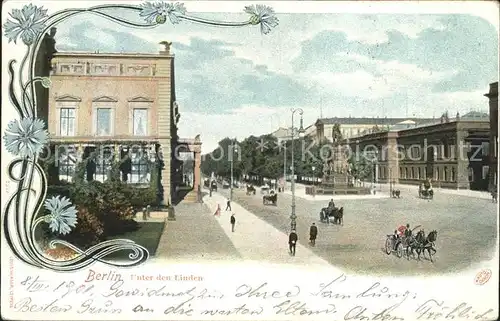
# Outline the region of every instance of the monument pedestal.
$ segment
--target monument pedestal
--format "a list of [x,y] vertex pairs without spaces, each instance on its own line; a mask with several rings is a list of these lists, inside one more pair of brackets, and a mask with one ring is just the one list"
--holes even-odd
[[306,188],[306,194],[311,195],[366,195],[370,194],[370,188],[364,187],[356,187],[349,182],[353,180],[349,174],[337,172],[334,172],[329,174],[325,174],[320,185],[313,188]]

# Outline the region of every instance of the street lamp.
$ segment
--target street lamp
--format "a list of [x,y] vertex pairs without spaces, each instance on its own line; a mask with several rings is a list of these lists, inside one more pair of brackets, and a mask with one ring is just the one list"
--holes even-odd
[[286,173],[287,174],[286,160],[287,156],[286,149],[286,141],[284,141],[284,161],[283,174],[284,178],[283,187],[283,193],[286,189],[287,177]]
[[299,137],[303,137],[305,132],[303,126],[303,110],[300,108],[293,109],[292,107],[291,111],[292,115],[292,126],[291,149],[291,184],[292,194],[291,217],[290,215],[291,223],[291,230],[295,230],[296,226],[295,199],[295,183],[294,160],[294,139],[295,135],[294,126],[294,115],[297,111],[301,117],[300,120],[300,128],[298,129],[298,133]]
[[235,141],[233,141],[233,142],[231,145],[231,159],[230,163],[231,169],[231,180],[230,185],[231,183],[230,190],[230,201],[234,200],[233,199],[233,192],[234,180],[233,169],[233,165],[234,153],[237,152],[237,146],[234,145]]

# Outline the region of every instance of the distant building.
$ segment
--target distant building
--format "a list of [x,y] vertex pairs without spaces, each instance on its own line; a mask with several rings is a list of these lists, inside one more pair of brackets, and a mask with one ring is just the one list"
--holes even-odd
[[490,158],[489,171],[489,187],[490,189],[497,185],[498,179],[498,173],[497,175],[498,167],[498,82],[490,83],[489,93],[484,95],[489,98],[490,128],[490,135],[489,154]]
[[286,128],[280,127],[275,131],[271,133],[271,135],[277,138],[278,142],[287,141],[292,139],[292,128]]
[[338,123],[343,138],[353,138],[379,131],[388,130],[393,126],[398,126],[401,128],[409,128],[424,124],[432,123],[438,121],[438,120],[431,118],[378,118],[380,117],[374,118],[363,117],[359,118],[355,117],[341,118],[336,117],[334,118],[326,118],[318,119],[315,124],[316,129],[313,133],[313,139],[317,142],[326,140],[331,141],[333,127]]
[[477,117],[473,120],[460,118],[441,122],[436,124],[425,125],[404,129],[397,129],[363,135],[354,139],[346,139],[340,143],[349,145],[351,151],[359,157],[370,156],[370,161],[373,161],[373,177],[376,182],[386,183],[390,182],[404,184],[419,184],[427,178],[431,178],[434,186],[446,188],[481,190],[487,190],[488,181],[490,128],[489,121],[485,121],[483,117]]
[[[292,139],[292,128],[286,128],[280,127],[275,131],[270,134],[278,139],[278,143],[285,141],[288,141]],[[304,129],[304,136],[313,137],[316,135],[316,126],[313,124]],[[298,134],[297,129],[295,127],[294,138],[299,138]]]

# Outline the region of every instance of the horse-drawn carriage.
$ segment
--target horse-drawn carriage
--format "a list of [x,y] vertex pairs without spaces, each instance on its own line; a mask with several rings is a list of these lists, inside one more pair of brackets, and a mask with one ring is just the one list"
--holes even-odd
[[419,187],[419,197],[425,199],[433,199],[434,192],[433,191],[432,186],[427,185],[427,187],[425,184],[421,184]]
[[417,253],[417,260],[420,260],[420,255],[423,254],[425,259],[425,250],[429,255],[430,262],[433,262],[432,255],[436,253],[435,242],[437,238],[437,231],[433,229],[426,237],[424,230],[420,229],[415,236],[412,232],[399,236],[396,232],[395,234],[387,235],[385,243],[385,250],[386,254],[396,253],[397,257],[400,258],[405,255],[409,261],[411,255],[414,258]]
[[251,194],[255,195],[256,194],[256,190],[254,186],[252,185],[247,185],[246,190],[246,195],[251,195]]
[[330,206],[328,207],[322,208],[320,212],[320,221],[328,224],[332,221],[335,224],[343,225],[343,207],[338,208],[336,207]]
[[271,204],[276,206],[277,204],[277,193],[276,193],[273,191],[271,191],[270,194],[266,195],[263,195],[263,205],[266,205]]

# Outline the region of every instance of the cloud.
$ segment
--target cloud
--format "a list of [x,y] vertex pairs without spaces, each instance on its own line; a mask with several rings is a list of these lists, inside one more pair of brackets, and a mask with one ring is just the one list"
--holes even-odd
[[[183,22],[177,25],[167,25],[145,30],[121,27],[104,19],[85,15],[58,26],[57,43],[58,50],[116,52],[156,52],[160,49],[159,42],[163,40],[173,41],[172,49],[175,55],[176,94],[181,114],[181,135],[191,137],[201,133],[204,153],[215,147],[218,141],[226,136],[235,136],[242,139],[248,135],[268,133],[280,126],[290,126],[290,108],[302,107],[304,111],[304,124],[312,124],[321,114],[325,117],[344,117],[360,115],[371,117],[438,116],[445,111],[465,113],[471,109],[487,109],[487,102],[483,96],[490,82],[498,80],[498,36],[496,30],[482,19],[467,15],[335,14],[280,14],[280,25],[267,36],[260,35],[258,28],[217,28]],[[203,13],[203,17],[221,20],[241,21],[249,17],[244,14],[219,14]]]
[[174,44],[173,47],[176,52],[176,70],[183,70],[176,73],[176,83],[178,90],[178,101],[185,106],[186,110],[199,113],[217,113],[222,114],[249,103],[271,106],[296,105],[305,103],[308,98],[306,88],[296,81],[291,76],[279,74],[268,70],[266,66],[256,64],[250,60],[236,57],[233,48],[238,47],[238,43],[225,42],[216,40],[206,40],[198,38],[192,38],[190,44]]
[[56,36],[56,48],[61,51],[87,51],[91,52],[100,51],[101,53],[108,52],[156,52],[156,46],[149,42],[137,37],[132,37],[126,31],[117,31],[113,29],[100,27],[89,21],[83,21],[78,23],[69,25],[67,28],[58,27],[58,33]]

